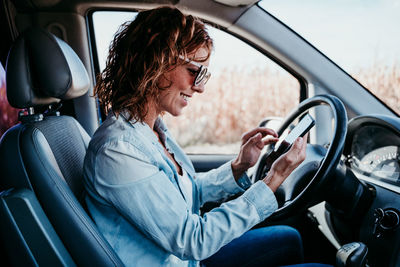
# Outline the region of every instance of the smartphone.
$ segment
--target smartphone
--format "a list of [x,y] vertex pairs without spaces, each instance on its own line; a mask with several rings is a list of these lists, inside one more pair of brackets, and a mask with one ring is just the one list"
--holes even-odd
[[279,140],[275,145],[273,149],[270,154],[266,157],[265,166],[265,171],[269,171],[273,163],[278,157],[287,152],[298,137],[302,137],[315,125],[315,121],[313,117],[307,113],[293,129],[289,133],[286,137]]
[[307,113],[300,121],[289,133],[285,138],[280,140],[275,144],[274,151],[282,151],[282,154],[283,153],[287,152],[290,148],[291,146],[298,137],[302,137],[315,125],[315,121],[312,116]]

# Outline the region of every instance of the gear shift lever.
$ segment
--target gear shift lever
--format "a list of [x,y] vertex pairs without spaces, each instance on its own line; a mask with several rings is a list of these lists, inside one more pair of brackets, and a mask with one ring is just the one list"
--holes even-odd
[[367,246],[364,244],[360,242],[354,242],[352,243],[346,244],[341,247],[337,252],[336,257],[336,267],[362,267],[366,266],[366,258],[368,250]]

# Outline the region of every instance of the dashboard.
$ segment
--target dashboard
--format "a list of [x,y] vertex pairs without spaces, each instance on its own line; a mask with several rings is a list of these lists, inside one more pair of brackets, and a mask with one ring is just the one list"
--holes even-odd
[[368,201],[358,197],[359,191],[355,190],[347,196],[343,194],[337,197],[331,205],[347,197],[346,206],[355,207],[342,217],[340,210],[331,209],[329,220],[332,232],[341,240],[352,241],[358,240],[366,244],[368,248],[368,254],[369,266],[400,266],[400,217],[400,117],[377,115],[370,115],[356,117],[349,121],[347,134],[341,162],[346,170],[343,181],[343,188],[348,189],[351,184],[346,181],[358,179],[365,189],[371,192],[372,198]]
[[379,184],[387,185],[391,188],[398,188],[400,192],[400,118],[381,116],[364,116],[353,119],[349,122],[348,129],[348,133],[344,153],[347,166],[360,178],[366,178]]
[[351,146],[351,153],[348,157],[351,169],[360,174],[371,177],[370,178],[396,185],[400,185],[400,134],[384,126],[373,124],[360,127],[354,134]]

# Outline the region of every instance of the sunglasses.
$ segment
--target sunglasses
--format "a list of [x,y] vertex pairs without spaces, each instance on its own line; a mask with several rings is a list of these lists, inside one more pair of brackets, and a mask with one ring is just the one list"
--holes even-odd
[[209,72],[207,67],[197,62],[195,62],[183,57],[184,56],[180,55],[179,58],[184,60],[186,62],[199,68],[198,69],[196,72],[196,76],[193,84],[194,86],[205,85],[208,81],[211,75],[211,73]]

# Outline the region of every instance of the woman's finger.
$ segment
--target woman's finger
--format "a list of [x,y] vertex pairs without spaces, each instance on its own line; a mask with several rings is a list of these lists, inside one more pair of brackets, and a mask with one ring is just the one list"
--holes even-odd
[[262,142],[262,134],[260,133],[258,133],[253,136],[249,138],[248,138],[247,142],[243,142],[243,144],[241,148],[241,150],[242,150],[247,147],[256,145],[260,142]]
[[275,143],[279,141],[279,138],[277,137],[272,136],[268,136],[264,138],[263,139],[263,146],[270,144]]
[[267,135],[271,135],[275,137],[277,137],[278,136],[276,132],[273,130],[268,128],[262,127],[258,127],[246,133],[242,136],[242,142],[246,144],[249,139],[250,138],[256,134],[260,133],[263,137]]

